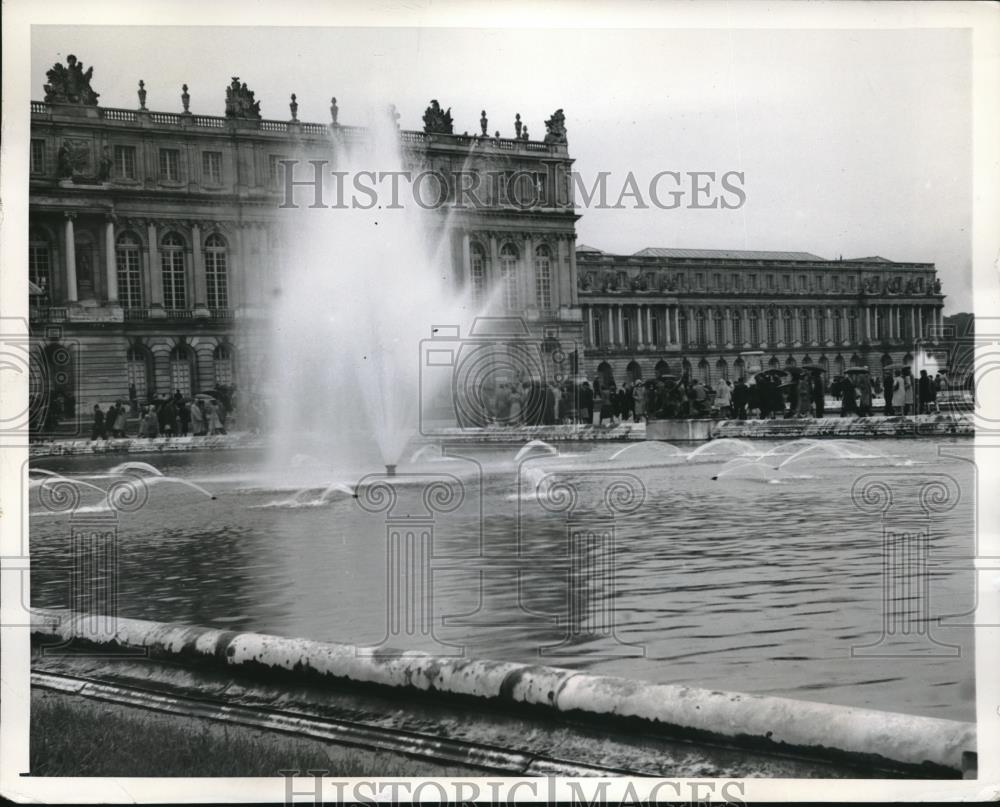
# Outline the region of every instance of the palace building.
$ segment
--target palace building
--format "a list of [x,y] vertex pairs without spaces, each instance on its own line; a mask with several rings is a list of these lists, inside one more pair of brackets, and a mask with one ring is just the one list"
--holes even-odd
[[[371,136],[364,128],[341,125],[335,97],[327,124],[298,121],[296,95],[291,95],[286,119],[265,119],[253,92],[236,78],[218,93],[223,116],[192,114],[187,84],[180,89],[180,111],[150,111],[144,82],[138,81],[136,109],[102,107],[91,84],[93,73],[72,56],[48,71],[44,100],[31,102],[29,226],[30,320],[36,363],[32,390],[35,400],[69,402],[86,419],[91,406],[128,398],[132,386],[140,402],[180,390],[185,396],[228,387],[252,394],[259,379],[268,303],[281,289],[293,231],[284,226],[285,159],[330,160],[338,151]],[[879,257],[829,261],[812,254],[647,248],[626,257],[577,246],[571,165],[562,109],[546,121],[543,140],[531,140],[518,114],[511,138],[489,133],[487,113],[482,111],[477,134],[455,134],[451,114],[434,100],[426,110],[422,131],[399,130],[405,165],[444,176],[477,173],[481,204],[456,204],[458,189],[451,185],[436,215],[451,237],[451,277],[481,300],[498,299],[505,312],[524,318],[532,337],[569,356],[571,373],[622,381],[690,370],[706,380],[740,375],[750,354],[759,365],[819,363],[835,374],[850,365],[908,362],[918,340],[934,341],[941,333],[943,296],[932,264],[897,263]],[[299,203],[309,204],[310,188],[296,187]]]
[[[192,114],[187,84],[178,96],[180,111],[151,111],[143,81],[138,82],[136,109],[103,107],[91,85],[93,72],[73,57],[49,70],[44,100],[31,102],[29,225],[30,320],[38,364],[37,399],[75,398],[77,413],[127,397],[133,384],[140,402],[179,389],[185,396],[226,386],[252,392],[260,359],[259,343],[268,300],[280,291],[288,247],[282,221],[285,158],[330,160],[337,150],[369,136],[364,128],[341,125],[335,97],[329,123],[300,122],[294,93],[285,120],[263,118],[253,91],[236,78],[218,93],[224,116]],[[454,134],[450,111],[433,101],[425,114],[423,131],[399,131],[405,164],[447,176],[454,171],[482,173],[485,206],[440,206],[440,222],[448,218],[454,279],[484,297],[493,286],[502,285],[504,305],[524,317],[536,337],[562,332],[573,344],[582,341],[582,324],[577,304],[575,226],[566,132],[561,109],[547,122],[543,140],[531,139],[518,114],[512,138],[489,133],[486,112],[478,118],[479,133]],[[526,206],[520,197],[528,190],[533,203]]]
[[581,245],[576,253],[580,300],[585,326],[584,373],[616,382],[687,372],[711,384],[721,375],[734,380],[754,365],[767,368],[813,363],[827,368],[830,375],[842,373],[847,367],[865,365],[875,373],[888,364],[911,363],[920,345],[934,345],[943,331],[943,296],[933,263],[896,263],[881,257],[829,260],[809,253],[647,248],[627,256],[609,254]]

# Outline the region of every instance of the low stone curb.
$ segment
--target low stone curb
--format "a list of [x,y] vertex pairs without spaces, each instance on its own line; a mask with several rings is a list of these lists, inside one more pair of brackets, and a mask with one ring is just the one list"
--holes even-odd
[[150,657],[188,665],[220,665],[247,675],[289,674],[297,679],[371,685],[428,694],[466,697],[524,707],[534,707],[566,716],[598,718],[604,723],[621,721],[698,738],[829,757],[848,758],[874,764],[920,769],[924,775],[961,776],[965,754],[975,752],[976,733],[974,724],[775,697],[649,683],[617,677],[586,674],[567,669],[510,662],[437,657],[418,652],[394,653],[383,649],[124,618],[113,619],[50,609],[35,609],[31,620],[34,640],[79,640],[98,646],[142,648]]

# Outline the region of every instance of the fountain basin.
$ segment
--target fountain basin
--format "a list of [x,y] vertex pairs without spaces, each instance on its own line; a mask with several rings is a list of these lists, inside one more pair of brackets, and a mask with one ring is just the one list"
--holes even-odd
[[217,671],[257,678],[279,693],[294,687],[319,684],[323,688],[358,684],[368,691],[390,690],[424,704],[427,698],[463,698],[468,705],[500,703],[543,721],[567,719],[595,721],[606,730],[621,728],[661,736],[750,747],[759,752],[783,755],[793,753],[870,770],[871,774],[958,778],[970,763],[976,748],[975,725],[963,722],[782,698],[650,683],[612,676],[593,675],[562,668],[406,652],[125,618],[114,619],[56,609],[35,609],[32,613],[32,640],[37,644],[83,640],[91,648],[137,651],[156,665],[163,662],[185,669],[189,688],[205,673],[206,695],[219,696]]

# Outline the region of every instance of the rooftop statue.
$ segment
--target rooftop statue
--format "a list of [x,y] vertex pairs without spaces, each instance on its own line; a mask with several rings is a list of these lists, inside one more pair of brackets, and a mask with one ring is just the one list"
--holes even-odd
[[430,103],[423,116],[424,126],[424,132],[431,134],[453,134],[453,125],[450,106],[446,111],[442,110],[438,101],[434,99]]
[[239,77],[234,76],[231,83],[226,90],[226,101],[225,116],[230,117],[260,120],[260,102],[254,100],[254,92],[248,89],[246,82],[240,84]]
[[90,83],[93,72],[93,66],[83,71],[83,64],[71,53],[67,58],[67,67],[57,62],[46,74],[48,81],[44,86],[45,96],[44,100],[48,103],[64,103],[96,106],[99,94],[92,90]]
[[545,122],[546,128],[546,134],[543,142],[549,144],[567,144],[567,134],[565,124],[565,117],[562,109],[558,109],[553,113],[552,117]]

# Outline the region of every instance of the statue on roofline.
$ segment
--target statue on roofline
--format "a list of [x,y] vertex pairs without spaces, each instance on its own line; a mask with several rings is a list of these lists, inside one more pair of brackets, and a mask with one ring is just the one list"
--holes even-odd
[[436,99],[432,99],[423,116],[424,126],[424,132],[430,134],[453,134],[453,124],[450,106],[447,110],[443,110]]
[[546,144],[567,144],[567,133],[565,125],[565,115],[561,108],[554,112],[551,118],[545,121],[546,133],[544,140]]
[[57,62],[46,74],[48,81],[44,86],[45,95],[44,99],[46,103],[64,103],[96,106],[99,95],[92,89],[90,84],[93,73],[93,66],[83,71],[83,64],[77,60],[75,55],[70,54],[67,58],[67,67]]

